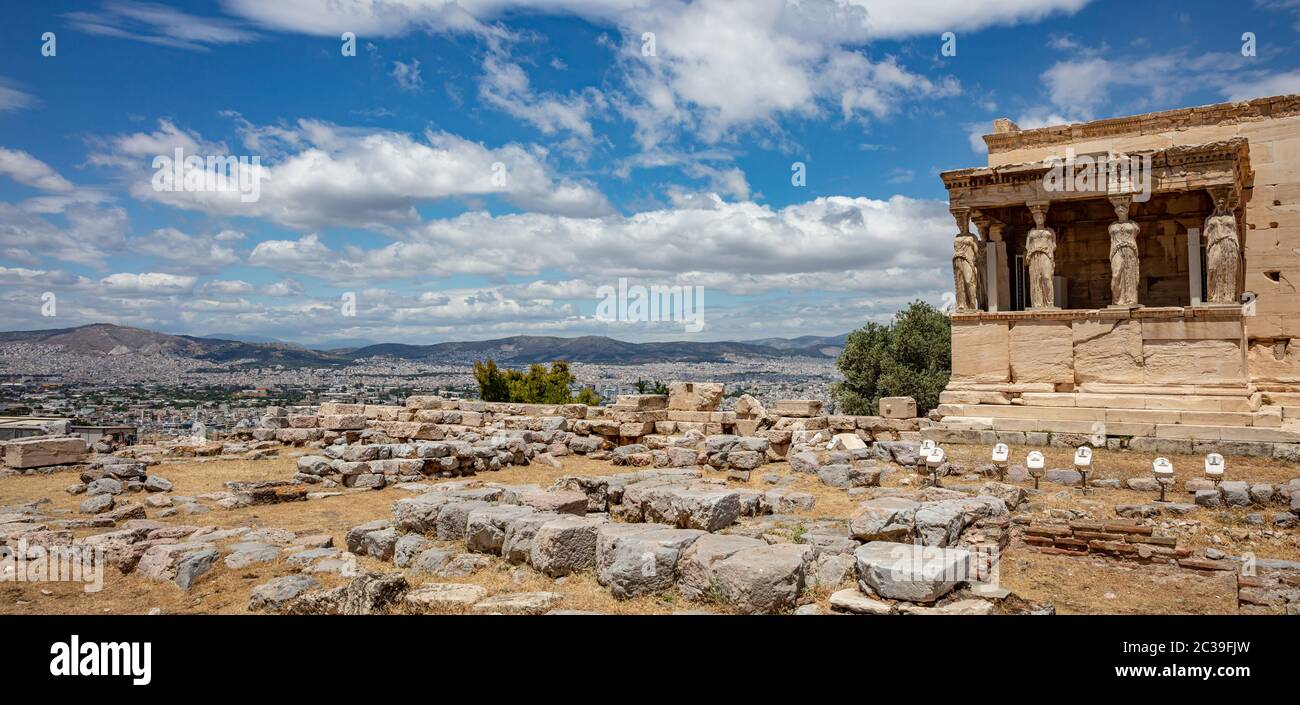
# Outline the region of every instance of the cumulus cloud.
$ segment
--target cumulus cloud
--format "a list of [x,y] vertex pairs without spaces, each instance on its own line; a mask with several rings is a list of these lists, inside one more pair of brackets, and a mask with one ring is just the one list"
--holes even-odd
[[378,270],[391,280],[462,275],[503,276],[536,276],[547,271],[564,271],[578,278],[605,283],[614,276],[637,276],[690,283],[709,275],[714,286],[754,290],[758,285],[798,289],[823,288],[840,281],[862,283],[867,277],[855,280],[850,272],[897,273],[903,279],[943,265],[953,224],[943,202],[896,197],[886,200],[828,196],[778,209],[750,202],[730,202],[716,196],[691,200],[682,207],[597,218],[578,218],[531,213],[494,216],[477,212],[428,222],[402,232],[400,240],[370,250],[350,245],[333,250],[312,233],[293,240],[268,240],[256,245],[248,263],[284,271],[299,271],[343,283],[365,282]]
[[43,191],[62,192],[73,191],[74,185],[46,164],[24,151],[0,147],[0,174],[7,176],[17,182]]
[[[210,142],[165,120],[155,132],[123,135],[101,142],[91,162],[123,168],[131,180],[130,193],[137,198],[217,215],[260,217],[297,229],[338,226],[368,227],[419,221],[416,204],[453,199],[470,199],[496,195],[521,208],[570,215],[593,215],[612,210],[606,198],[592,184],[555,175],[545,161],[545,150],[512,143],[494,149],[446,132],[429,131],[420,136],[365,128],[350,128],[313,120],[300,120],[295,126],[282,128],[274,135],[264,132],[257,137],[261,144],[286,150],[282,157],[261,160],[261,155],[245,155],[258,184],[257,200],[250,202],[240,190],[156,190],[153,180],[152,160],[159,155],[169,157],[179,148],[188,156],[229,156],[224,143]],[[259,156],[259,166],[251,165],[252,156]]]
[[192,291],[197,280],[196,277],[153,272],[137,273],[122,272],[110,275],[100,280],[99,284],[105,293],[122,296],[140,295],[146,296],[187,294]]
[[188,272],[216,272],[230,265],[241,263],[242,259],[233,249],[225,245],[215,236],[187,234],[175,228],[159,228],[148,234],[128,239],[127,244],[129,248],[138,253],[154,257],[166,263],[170,268]]
[[85,204],[71,204],[61,211],[61,224],[39,216],[22,207],[0,201],[0,254],[15,261],[35,264],[39,257],[48,257],[65,262],[79,264],[99,269],[105,269],[105,259],[124,245],[128,222],[126,211],[117,207],[102,207]]
[[[919,3],[908,0],[756,0],[748,3],[729,0],[665,0],[653,3],[625,0],[415,0],[379,3],[368,0],[286,0],[272,4],[253,0],[225,0],[226,10],[270,29],[326,36],[345,31],[390,37],[416,31],[474,33],[498,44],[514,38],[496,22],[516,10],[571,15],[618,30],[622,40],[614,47],[628,95],[614,96],[614,105],[636,125],[643,147],[653,148],[679,129],[695,130],[706,141],[717,141],[739,130],[768,126],[781,116],[808,116],[831,106],[845,116],[878,117],[892,113],[903,99],[951,95],[959,89],[951,79],[934,82],[901,67],[894,59],[872,60],[856,48],[876,38],[896,39],[1036,21],[1052,15],[1074,13],[1089,0],[992,0],[978,4],[959,0]],[[485,65],[484,96],[500,108],[543,129],[583,130],[596,97],[590,93],[535,98],[519,91],[527,82],[518,66],[491,54]],[[646,32],[654,33],[654,55],[645,56]]]

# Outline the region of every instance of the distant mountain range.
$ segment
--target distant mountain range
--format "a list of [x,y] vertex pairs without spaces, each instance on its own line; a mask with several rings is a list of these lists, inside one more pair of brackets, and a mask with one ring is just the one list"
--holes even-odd
[[638,364],[658,362],[723,362],[736,357],[834,359],[842,348],[846,335],[825,337],[771,338],[740,342],[668,342],[632,343],[601,336],[567,338],[547,336],[516,336],[492,340],[413,345],[396,343],[383,343],[354,348],[314,350],[299,345],[253,336],[243,341],[230,333],[201,337],[169,334],[108,324],[94,324],[72,328],[29,331],[0,332],[0,346],[13,343],[36,343],[61,346],[67,351],[94,355],[163,354],[251,366],[321,367],[346,365],[364,358],[383,356],[407,360],[465,364],[488,357],[500,363],[515,365],[565,360],[572,362],[615,364]]

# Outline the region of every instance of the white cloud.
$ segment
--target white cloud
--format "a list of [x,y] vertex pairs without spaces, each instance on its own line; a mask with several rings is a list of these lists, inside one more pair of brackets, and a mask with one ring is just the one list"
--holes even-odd
[[122,296],[142,295],[147,296],[188,294],[192,291],[196,282],[196,277],[153,272],[139,273],[122,272],[110,275],[100,280],[100,286],[106,294]]
[[0,113],[17,111],[34,105],[37,101],[32,96],[15,87],[4,78],[0,77]]
[[218,242],[217,236],[187,234],[174,228],[160,228],[148,234],[128,239],[127,246],[135,252],[154,257],[164,262],[171,268],[189,272],[217,272],[227,266],[240,263],[242,259],[233,249]]
[[116,207],[101,207],[79,203],[68,205],[61,213],[64,225],[58,225],[43,217],[38,217],[27,209],[0,201],[0,253],[11,259],[35,264],[37,257],[47,257],[101,269],[105,267],[104,260],[123,246],[128,223],[125,211]]
[[278,270],[311,273],[341,286],[365,284],[379,271],[389,280],[415,280],[462,275],[535,277],[547,271],[564,271],[575,279],[601,282],[624,275],[688,281],[699,280],[724,288],[739,287],[751,293],[759,287],[814,289],[870,286],[874,276],[901,283],[934,277],[946,260],[953,224],[943,202],[896,197],[886,200],[829,196],[779,209],[748,202],[727,202],[716,196],[690,199],[673,208],[598,218],[575,218],[534,213],[494,216],[479,212],[432,221],[402,233],[400,240],[378,248],[329,248],[314,234],[294,240],[267,240],[254,247],[248,263]]
[[261,293],[266,296],[277,297],[290,297],[303,296],[305,289],[302,283],[296,280],[290,279],[284,279],[268,284],[262,288]]
[[[1219,52],[1194,55],[1185,52],[1114,58],[1101,57],[1095,50],[1085,50],[1082,57],[1058,62],[1044,72],[1042,78],[1054,108],[1080,120],[1093,120],[1103,108],[1112,108],[1122,100],[1123,111],[1128,112],[1172,107],[1191,91],[1208,88],[1221,88],[1241,79],[1238,73],[1247,63],[1239,53]],[[1129,89],[1129,95],[1115,96],[1116,90]]]
[[197,51],[209,51],[209,45],[244,43],[255,40],[258,35],[235,22],[222,18],[193,15],[165,6],[151,3],[120,1],[103,2],[102,11],[76,11],[63,14],[75,29],[90,34],[126,39],[168,47]]
[[418,221],[415,204],[458,198],[465,199],[497,195],[519,207],[551,213],[582,215],[606,213],[612,209],[604,196],[589,183],[556,176],[546,164],[544,149],[514,144],[493,148],[444,132],[427,132],[419,139],[408,134],[364,128],[350,128],[304,119],[288,130],[293,139],[276,139],[289,150],[283,158],[265,160],[253,171],[261,176],[259,200],[245,203],[239,191],[160,191],[153,189],[151,162],[155,155],[171,155],[178,146],[188,155],[228,155],[224,144],[208,142],[163,120],[158,131],[118,136],[103,143],[101,151],[92,156],[92,163],[114,165],[127,169],[133,197],[216,215],[262,217],[298,230],[334,226],[376,227]]
[[60,193],[72,191],[74,187],[71,183],[46,164],[24,151],[7,149],[0,146],[0,175],[5,175],[17,182],[40,190]]
[[409,63],[404,63],[400,61],[394,61],[391,74],[401,90],[412,92],[420,90],[423,86],[423,81],[420,71],[420,62],[416,58]]
[[581,157],[587,154],[595,137],[590,118],[606,109],[608,104],[600,90],[591,87],[565,95],[551,93],[535,94],[525,70],[502,50],[488,52],[483,62],[484,73],[479,86],[479,96],[483,102],[532,125],[545,135],[568,133],[572,137],[564,144],[565,150]]
[[1239,82],[1232,82],[1224,87],[1224,93],[1229,101],[1241,101],[1264,97],[1300,93],[1300,69],[1286,72],[1251,76]]
[[[595,24],[616,27],[623,39],[615,48],[622,77],[632,95],[612,96],[616,107],[635,124],[643,148],[654,149],[678,129],[696,130],[705,142],[716,142],[740,130],[769,127],[780,116],[813,116],[832,104],[843,116],[888,116],[904,100],[953,94],[959,87],[950,79],[932,82],[899,66],[893,58],[875,63],[854,48],[877,38],[899,38],[1037,21],[1050,15],[1074,13],[1089,0],[993,0],[977,3],[961,0],[917,3],[912,0],[806,0],[800,1],[664,0],[650,4],[636,0],[401,0],[379,3],[366,0],[284,0],[272,4],[255,0],[225,0],[226,10],[269,28],[324,36],[346,31],[390,37],[415,31],[475,33],[499,46],[515,39],[508,30],[493,23],[515,11],[575,15]],[[516,65],[490,57],[486,63],[485,97],[502,109],[541,128],[581,131],[587,122],[593,96],[586,94],[532,98],[516,91],[527,83]],[[655,56],[642,56],[643,34],[655,34]]]
[[254,288],[250,283],[240,280],[218,280],[214,279],[207,282],[202,286],[202,292],[207,295],[212,296],[235,296],[249,294],[253,292]]

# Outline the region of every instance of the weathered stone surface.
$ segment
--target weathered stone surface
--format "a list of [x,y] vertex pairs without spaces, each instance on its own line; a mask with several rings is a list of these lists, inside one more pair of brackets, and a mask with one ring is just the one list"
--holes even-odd
[[508,562],[513,564],[526,563],[530,561],[533,546],[537,531],[544,524],[554,519],[560,518],[559,514],[548,512],[535,512],[512,519],[506,526],[502,541],[501,556]]
[[913,535],[916,511],[920,506],[920,502],[898,497],[881,497],[864,502],[857,507],[850,519],[849,528],[853,538],[863,541],[905,541]]
[[114,508],[115,502],[112,494],[102,494],[100,495],[92,496],[82,501],[79,506],[79,511],[84,514],[100,514],[108,511]]
[[358,553],[361,551],[362,543],[366,535],[373,532],[392,528],[391,522],[382,519],[365,523],[351,528],[345,535],[345,541],[348,552]]
[[668,406],[669,410],[696,411],[715,411],[720,408],[724,392],[724,385],[720,383],[677,382],[669,385]]
[[189,591],[197,580],[210,569],[218,559],[220,554],[215,547],[208,547],[187,552],[181,555],[177,563],[174,581],[182,590]]
[[399,573],[367,573],[353,579],[344,589],[340,609],[340,614],[351,615],[366,615],[386,612],[390,606],[398,602],[406,592],[408,587],[405,577]]
[[790,456],[788,460],[791,470],[795,472],[816,473],[820,465],[820,460],[816,452],[808,451],[801,451]]
[[959,583],[970,578],[970,553],[964,550],[878,541],[864,544],[855,551],[859,580],[862,587],[884,598],[916,602],[931,603],[948,593]]
[[451,500],[442,493],[427,493],[413,498],[405,498],[395,501],[392,506],[393,524],[400,530],[406,532],[414,532],[424,534],[436,532],[436,525],[438,514],[443,506]]
[[713,532],[729,526],[735,522],[740,512],[739,495],[730,489],[682,488],[675,489],[668,493],[669,499],[667,509],[663,509],[660,502],[652,502],[647,508],[646,521],[660,521],[683,528],[697,529]]
[[86,495],[91,497],[105,494],[114,495],[120,495],[124,490],[122,482],[112,478],[102,478],[89,483],[86,487]]
[[1011,381],[1018,383],[1074,383],[1073,354],[1073,336],[1070,321],[1017,321],[1009,328],[1009,349]]
[[254,588],[250,594],[248,609],[252,611],[278,611],[291,600],[310,590],[320,587],[320,582],[315,578],[303,575],[291,575],[273,579]]
[[760,511],[765,513],[784,514],[810,510],[815,506],[816,498],[810,493],[796,491],[783,487],[765,491],[760,500]]
[[616,537],[609,548],[598,556],[598,582],[609,587],[614,597],[622,599],[665,591],[676,583],[677,565],[682,552],[705,533],[699,530],[679,529],[661,529]]
[[554,592],[530,592],[528,593],[507,593],[494,596],[481,601],[472,606],[473,611],[481,613],[516,615],[536,615],[543,614],[562,599],[562,594]]
[[485,588],[471,584],[443,583],[431,583],[407,592],[403,599],[404,605],[410,610],[416,612],[430,612],[459,611],[470,607],[486,598],[488,593]]
[[898,397],[882,397],[878,405],[881,417],[893,419],[909,419],[917,417],[917,406],[914,398],[906,396]]
[[682,553],[677,566],[679,592],[689,600],[702,601],[714,596],[714,567],[717,562],[730,556],[741,550],[762,547],[767,544],[759,539],[736,535],[706,534],[698,538]]
[[1078,471],[1071,469],[1047,469],[1044,475],[1043,480],[1050,483],[1071,486],[1080,484],[1082,477]]
[[1010,376],[1009,351],[1009,331],[1007,322],[992,321],[986,322],[954,324],[952,328],[952,364],[951,379],[960,382],[984,383],[1007,382]]
[[595,567],[596,532],[603,519],[564,516],[546,523],[537,528],[530,556],[530,563],[537,570],[551,577],[557,577]]
[[1205,489],[1196,491],[1194,497],[1195,504],[1200,506],[1213,508],[1221,506],[1221,492],[1217,489]]
[[[500,555],[502,549],[507,527],[512,521],[536,512],[532,507],[512,505],[499,505],[475,509],[468,514],[465,541],[467,549],[472,552]],[[585,514],[586,498],[582,495],[582,507]]]
[[816,552],[811,546],[796,544],[774,544],[767,546],[742,549],[714,564],[714,584],[719,598],[745,614],[768,614],[791,611],[795,606],[804,586],[805,566]]
[[513,497],[513,503],[532,508],[539,511],[579,515],[585,515],[588,510],[588,496],[582,492],[565,490],[545,490],[539,490],[519,492]]
[[1220,488],[1222,492],[1224,504],[1230,507],[1245,507],[1250,506],[1251,502],[1250,488],[1247,482],[1239,481],[1225,481],[1220,484]]
[[436,524],[436,535],[439,540],[447,541],[460,540],[464,538],[468,522],[468,516],[473,511],[493,506],[488,502],[479,500],[467,500],[465,501],[452,501],[445,504],[440,508]]
[[280,549],[272,545],[253,542],[241,542],[232,546],[232,551],[224,560],[225,565],[232,569],[241,569],[253,564],[274,561],[280,556]]
[[1075,366],[1075,383],[1095,382],[1139,384],[1143,382],[1143,345],[1141,323],[1137,320],[1123,320],[1119,321],[1089,319],[1072,321],[1072,330]]
[[24,469],[78,463],[84,458],[87,448],[85,441],[80,438],[32,438],[34,439],[7,441],[3,455],[4,462],[9,468]]
[[1140,477],[1138,478],[1130,478],[1125,481],[1125,485],[1129,489],[1137,491],[1142,491],[1155,492],[1159,491],[1159,484],[1154,477]]
[[829,599],[832,609],[856,614],[883,615],[893,614],[895,610],[891,604],[864,595],[857,587],[840,590],[832,594]]

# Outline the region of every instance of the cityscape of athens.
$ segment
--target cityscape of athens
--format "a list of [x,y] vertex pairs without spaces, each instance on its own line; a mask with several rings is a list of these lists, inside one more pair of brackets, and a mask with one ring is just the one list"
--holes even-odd
[[[412,636],[412,621],[458,629],[461,619],[528,634],[533,618],[728,617],[922,639],[912,615],[1093,631],[1081,648],[1109,678],[1175,676],[1189,681],[1258,676],[1273,623],[1300,612],[1300,5],[1274,1],[1123,4],[1110,0],[357,0],[12,3],[0,10],[0,626],[59,629],[40,666],[59,682],[100,675],[138,686],[179,675],[178,666],[151,668],[149,652],[86,635],[107,625],[180,625],[190,614],[240,618],[211,630],[269,634],[350,614],[347,628]],[[1162,616],[1203,642],[1144,628],[1139,639],[1121,619],[1099,630],[1078,615]],[[933,634],[971,633],[970,622],[926,621]],[[152,643],[156,663],[179,641],[159,631]]]

